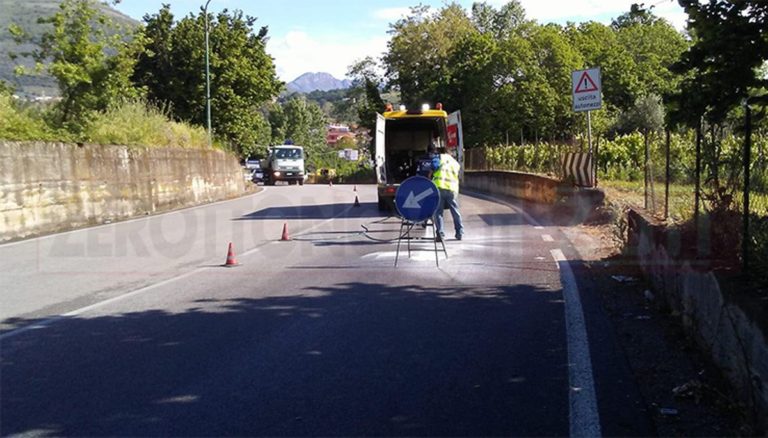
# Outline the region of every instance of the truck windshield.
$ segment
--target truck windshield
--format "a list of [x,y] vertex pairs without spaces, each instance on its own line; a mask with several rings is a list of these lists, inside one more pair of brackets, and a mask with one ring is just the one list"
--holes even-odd
[[281,159],[299,159],[303,158],[303,153],[302,149],[292,148],[279,148],[281,149],[275,149],[274,155],[275,153],[276,158]]

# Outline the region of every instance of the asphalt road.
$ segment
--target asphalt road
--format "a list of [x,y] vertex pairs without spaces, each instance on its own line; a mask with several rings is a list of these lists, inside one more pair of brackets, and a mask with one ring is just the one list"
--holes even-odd
[[[253,196],[182,211],[0,246],[0,435],[174,435],[179,436],[336,435],[651,435],[637,391],[589,282],[573,272],[580,256],[557,227],[539,227],[519,207],[466,193],[460,198],[467,232],[464,241],[448,240],[437,267],[432,240],[412,240],[410,258],[404,245],[394,268],[400,221],[382,216],[376,208],[375,186],[334,186],[272,186]],[[228,242],[233,242],[239,267],[223,268]],[[285,225],[292,240],[279,241]],[[416,235],[432,233],[417,227]],[[357,194],[362,206],[352,206]]]

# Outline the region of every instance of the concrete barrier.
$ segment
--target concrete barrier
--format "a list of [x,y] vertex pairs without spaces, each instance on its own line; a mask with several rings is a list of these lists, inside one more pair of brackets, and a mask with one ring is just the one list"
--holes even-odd
[[218,150],[171,148],[137,148],[133,147],[34,142],[0,142],[0,242],[23,238],[211,202],[242,195],[246,188],[242,170],[235,156]]
[[563,225],[581,223],[589,219],[604,202],[605,196],[603,190],[579,188],[556,179],[538,175],[511,171],[465,171],[462,187],[469,190],[504,197],[512,197],[523,201],[526,205],[526,209],[540,220]]
[[550,205],[558,203],[566,193],[560,181],[552,178],[531,174],[507,171],[464,171],[464,188],[493,195],[512,196],[526,201]]
[[766,311],[748,311],[738,300],[722,293],[716,274],[677,256],[680,251],[680,236],[676,230],[670,230],[639,210],[630,210],[628,216],[629,242],[644,273],[652,283],[664,306],[680,317],[684,327],[701,348],[724,373],[736,390],[741,402],[752,408],[752,419],[756,427],[768,431],[768,338]]

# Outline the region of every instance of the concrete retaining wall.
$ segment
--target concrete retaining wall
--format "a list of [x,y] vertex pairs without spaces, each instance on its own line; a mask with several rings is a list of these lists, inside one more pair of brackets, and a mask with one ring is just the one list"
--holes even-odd
[[494,195],[511,196],[527,201],[544,204],[555,204],[560,200],[561,190],[561,184],[558,180],[537,175],[517,172],[501,171],[466,171],[464,175],[464,187],[476,191]]
[[634,249],[643,271],[652,283],[659,297],[675,314],[679,314],[686,329],[699,345],[723,371],[734,386],[742,402],[747,406],[753,407],[754,420],[763,431],[768,430],[768,345],[764,321],[757,320],[762,317],[757,314],[748,314],[733,300],[722,293],[716,276],[711,272],[698,269],[689,262],[681,262],[673,257],[679,250],[680,237],[638,211],[630,210],[629,215],[629,242]]
[[81,145],[58,143],[28,142],[0,142],[0,242],[112,221],[225,199],[241,195],[246,188],[241,167],[235,157],[220,150],[210,150],[171,148],[132,148],[121,146]]

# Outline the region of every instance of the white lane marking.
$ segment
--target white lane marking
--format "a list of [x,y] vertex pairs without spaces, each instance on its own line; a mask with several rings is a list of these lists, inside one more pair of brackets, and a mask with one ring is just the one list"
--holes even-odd
[[[204,270],[212,269],[210,266],[203,266],[193,270],[129,292],[103,301],[68,312],[64,314],[48,318],[44,320],[0,334],[0,341],[7,339],[31,330],[40,329],[45,328],[61,320],[71,317],[78,316],[88,311],[96,309],[151,290],[171,283],[191,276]],[[352,209],[351,205],[335,216],[319,223],[303,231],[304,232],[309,232],[343,215]],[[265,246],[277,243],[281,241],[268,241],[239,255],[243,257],[253,253]]]
[[570,415],[569,420],[571,437],[596,437],[601,436],[601,432],[594,383],[590,353],[585,321],[575,277],[561,249],[551,249],[551,253],[560,271],[565,307],[567,345],[569,369],[569,393]]
[[544,234],[540,237],[542,237],[543,241],[548,242],[554,242],[554,238],[550,235],[548,234]]
[[80,315],[86,312],[145,292],[184,278],[188,277],[204,269],[210,269],[207,267],[203,267],[159,282],[154,284],[143,287],[130,292],[71,311],[58,316],[52,317],[8,332],[0,335],[0,341],[7,339],[28,331],[45,328],[54,323],[63,319]]
[[534,229],[539,230],[541,230],[545,228],[542,226],[535,226]]

